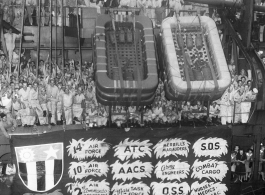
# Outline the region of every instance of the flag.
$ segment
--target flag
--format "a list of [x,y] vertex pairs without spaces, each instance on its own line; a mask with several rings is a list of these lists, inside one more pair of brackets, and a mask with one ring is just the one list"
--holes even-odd
[[16,168],[17,172],[14,179],[14,186],[12,189],[12,194],[14,195],[27,193],[29,192],[33,194],[40,194],[40,192],[50,193],[56,190],[62,190],[61,182],[63,179],[63,174],[65,165],[64,160],[64,145],[63,132],[54,132],[49,134],[35,135],[30,136],[28,135],[17,135],[12,136],[11,144],[12,146],[12,153],[14,156]]
[[63,164],[63,142],[59,143],[55,143],[36,145],[27,146],[19,147],[15,147],[15,151],[17,160],[18,174],[24,185],[31,190],[40,192],[49,190],[53,188],[60,180],[62,176]]

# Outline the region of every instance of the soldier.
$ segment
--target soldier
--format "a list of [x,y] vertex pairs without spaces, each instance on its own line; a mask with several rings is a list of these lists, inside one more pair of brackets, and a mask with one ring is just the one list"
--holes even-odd
[[62,99],[64,92],[64,86],[63,88],[62,83],[58,83],[58,90],[57,105],[57,123],[58,125],[62,125],[63,121],[62,114]]
[[50,79],[50,84],[47,85],[47,90],[46,88],[48,101],[47,104],[49,113],[49,117],[51,117],[51,125],[55,125],[56,123],[56,110],[57,106],[58,94],[59,91],[57,86],[55,85],[54,84],[54,79]]
[[1,55],[0,53],[0,67],[1,71],[0,74],[2,74],[2,69],[6,67],[6,56],[3,52]]
[[16,34],[12,32],[12,29],[7,30],[7,33],[4,34],[5,42],[6,42],[6,46],[8,53],[9,59],[8,59],[11,64],[13,57],[13,53],[15,46],[15,40],[21,37],[21,35],[20,34]]
[[40,104],[39,99],[39,94],[38,83],[36,82],[34,82],[32,87],[29,93],[29,104],[32,109],[35,110],[35,111],[37,114],[38,115],[40,124],[44,124],[45,123],[42,119],[43,115],[43,111]]
[[192,107],[190,102],[188,101],[187,100],[186,105],[183,106],[183,117],[184,119],[189,120],[194,119],[194,114],[192,113],[193,107]]
[[254,101],[257,95],[258,91],[255,87],[253,90],[250,90],[249,86],[247,85],[245,85],[245,92],[242,99],[241,106],[241,122],[243,123],[247,123],[248,120],[251,107],[251,101]]
[[155,107],[153,107],[152,114],[153,112],[152,117],[152,119],[157,121],[157,122],[161,119],[162,119],[164,115],[162,106],[162,102],[160,101],[156,103]]
[[8,23],[12,22],[11,21],[11,8],[10,10],[8,5],[5,5],[3,8],[3,20],[7,22]]
[[12,100],[12,93],[11,89],[8,89],[5,94],[2,94],[1,101],[2,104],[5,108],[7,110],[10,112],[11,112]]
[[73,119],[72,113],[73,99],[73,94],[71,93],[70,92],[68,85],[65,90],[65,92],[62,97],[63,106],[65,119],[66,125],[71,125],[73,121],[72,119]]
[[39,117],[39,120],[42,121],[43,126],[45,124],[47,124],[47,115],[48,111],[47,106],[47,95],[45,90],[42,86],[42,88],[40,88],[40,95],[38,96],[39,102],[40,105],[42,110],[43,110],[43,117]]
[[36,5],[36,1],[32,0],[26,0],[26,6],[27,12],[27,16],[29,20],[30,25],[33,25],[33,20],[32,16],[34,8]]
[[99,105],[98,107],[97,114],[98,112],[97,121],[97,126],[99,127],[108,125],[107,124],[107,120],[108,120],[107,116],[108,118],[108,113],[107,113],[105,108],[104,107]]
[[137,7],[141,9],[142,14],[145,14],[146,10],[146,4],[147,4],[146,0],[137,0]]
[[1,113],[0,116],[2,120],[1,122],[0,120],[0,128],[2,132],[3,135],[7,138],[9,138],[10,137],[8,133],[7,134],[8,130],[12,129],[11,130],[11,131],[15,131],[15,130],[17,126],[16,119],[15,121],[9,113],[7,114]]
[[18,101],[18,94],[15,94],[12,99],[12,101],[13,113],[12,113],[16,120],[19,121],[20,121],[20,126],[21,124],[21,120],[19,112],[22,108],[20,101]]
[[29,102],[28,102],[30,87],[29,89],[28,85],[26,81],[23,81],[23,86],[18,92],[20,100],[26,109],[29,105]]
[[85,106],[85,97],[83,93],[82,94],[82,89],[80,86],[77,91],[77,93],[74,97],[73,112],[73,116],[75,121],[81,121],[82,119],[83,110]]
[[[233,101],[235,105],[234,110],[235,114],[234,112],[234,121],[232,122],[237,123],[241,122],[241,103],[244,97],[245,89],[246,88],[242,85],[238,91],[234,95],[232,98],[232,102]],[[230,108],[233,109],[233,108],[234,107]]]
[[215,100],[210,106],[209,112],[209,116],[213,122],[216,122],[220,116],[220,107]]
[[90,104],[88,110],[87,109],[86,123],[89,124],[89,127],[93,127],[95,124],[97,120],[97,110],[94,104]]

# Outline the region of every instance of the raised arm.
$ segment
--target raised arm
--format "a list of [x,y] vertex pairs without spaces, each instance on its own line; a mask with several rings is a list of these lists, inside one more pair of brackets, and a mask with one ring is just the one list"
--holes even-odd
[[0,122],[0,130],[1,130],[3,135],[7,138],[11,138],[10,137],[5,128],[4,127],[2,122]]

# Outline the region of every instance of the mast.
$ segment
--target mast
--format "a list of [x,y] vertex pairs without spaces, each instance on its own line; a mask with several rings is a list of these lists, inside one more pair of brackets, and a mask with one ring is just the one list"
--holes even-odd
[[62,25],[62,64],[61,69],[62,75],[64,75],[65,61],[64,56],[65,58],[64,47],[64,32],[65,18],[66,20],[65,16],[64,5],[63,7],[64,3],[64,0],[61,0],[61,9]]
[[38,25],[38,35],[37,50],[37,61],[36,65],[37,65],[36,67],[37,71],[36,75],[38,79],[39,62],[40,52],[40,28],[41,24],[40,26],[41,20],[41,0],[39,0],[38,2],[37,0],[38,11],[37,9],[38,13],[38,19],[37,17],[38,23],[37,21]]
[[58,17],[57,10],[58,9],[57,5],[57,1],[54,2],[56,2],[55,5],[55,61],[56,67],[55,65],[56,69],[55,67],[55,72],[57,75],[57,64],[58,66],[57,61],[57,20],[58,22],[57,17]]
[[[79,74],[80,78],[80,82],[82,78],[82,53],[81,49],[80,36],[80,28],[79,15],[78,0],[76,0],[76,4],[77,18],[77,32],[78,38],[77,36],[78,41],[79,53],[79,62],[80,68],[79,72],[80,70],[80,76]],[[81,13],[80,15],[80,21],[81,19]]]
[[24,20],[25,12],[25,6],[26,0],[23,0],[23,8],[22,19],[21,23],[22,21],[21,28],[21,35],[20,42],[19,57],[18,71],[17,78],[20,74],[21,70],[21,65],[20,67],[21,62],[21,58],[22,46],[23,37],[24,27],[24,22],[25,18]]
[[52,72],[52,18],[53,20],[52,15],[52,0],[50,0],[50,56],[49,60],[50,70],[50,75]]

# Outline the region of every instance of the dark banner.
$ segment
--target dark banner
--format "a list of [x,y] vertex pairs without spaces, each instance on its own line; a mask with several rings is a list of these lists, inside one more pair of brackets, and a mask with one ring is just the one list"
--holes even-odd
[[34,195],[38,194],[63,195],[140,195],[224,195],[228,192],[230,181],[230,163],[231,159],[229,150],[231,135],[231,130],[223,126],[208,128],[181,128],[157,130],[143,129],[133,129],[128,132],[120,129],[96,129],[87,131],[83,130],[62,131],[34,136],[12,136],[12,151],[16,159],[17,172],[14,181],[12,194]]

